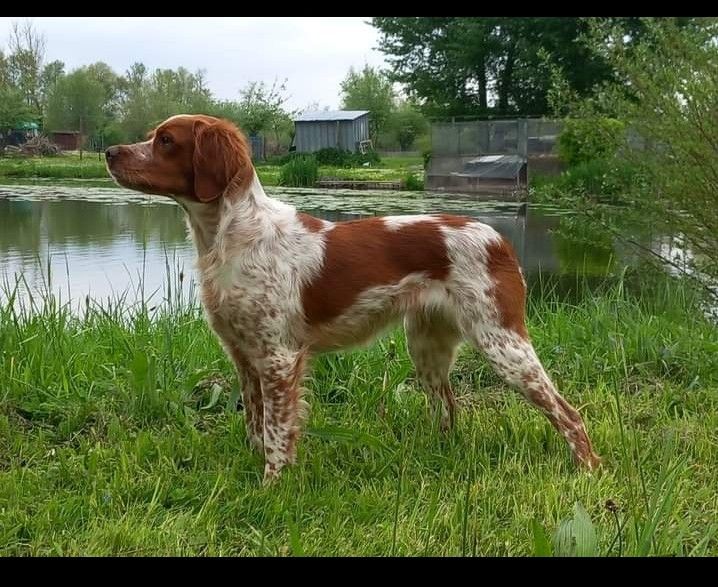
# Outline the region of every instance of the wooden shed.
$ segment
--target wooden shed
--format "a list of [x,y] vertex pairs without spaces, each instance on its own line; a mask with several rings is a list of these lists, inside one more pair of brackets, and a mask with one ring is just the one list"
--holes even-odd
[[51,142],[59,146],[63,150],[72,151],[79,150],[83,141],[82,135],[77,131],[66,131],[63,130],[59,131],[53,131],[48,134]]
[[296,151],[302,153],[311,153],[324,148],[337,148],[354,152],[358,151],[362,142],[369,140],[369,111],[324,111],[305,113],[294,119],[295,127],[295,143]]

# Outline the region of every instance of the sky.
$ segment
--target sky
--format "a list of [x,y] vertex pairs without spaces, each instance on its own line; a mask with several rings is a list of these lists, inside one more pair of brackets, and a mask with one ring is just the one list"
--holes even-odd
[[313,102],[334,109],[340,106],[340,84],[350,67],[384,66],[384,57],[377,49],[378,33],[369,23],[371,17],[113,17],[0,17],[0,47],[6,49],[12,23],[29,20],[46,38],[46,61],[64,61],[66,71],[97,61],[105,62],[121,75],[135,62],[143,62],[148,69],[184,67],[191,71],[204,68],[208,85],[217,99],[236,99],[241,88],[251,81],[263,81],[269,85],[287,80],[288,108],[303,109]]

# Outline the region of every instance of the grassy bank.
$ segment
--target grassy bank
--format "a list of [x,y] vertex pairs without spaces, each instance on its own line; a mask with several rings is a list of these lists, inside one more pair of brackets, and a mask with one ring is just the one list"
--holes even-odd
[[141,306],[126,310],[120,303],[90,304],[78,319],[56,304],[13,311],[7,302],[0,312],[0,554],[191,555],[303,554],[318,555],[528,555],[544,551],[560,521],[571,517],[576,501],[587,510],[597,537],[597,555],[718,554],[718,489],[714,481],[718,458],[718,340],[714,326],[703,319],[686,293],[665,284],[638,299],[619,284],[575,304],[559,302],[547,291],[529,304],[531,331],[539,353],[566,398],[581,409],[605,467],[593,476],[576,471],[564,444],[544,418],[503,386],[472,349],[463,350],[452,378],[462,410],[455,433],[442,441],[426,411],[424,395],[418,391],[400,330],[366,350],[318,358],[307,386],[312,411],[297,463],[272,489],[261,488],[262,463],[246,446],[242,414],[232,410],[228,387],[236,391],[232,369],[197,308],[175,303],[162,313]]
[[[21,180],[56,180],[60,182],[72,180],[107,180],[107,185],[111,185],[103,159],[98,159],[96,152],[83,155],[82,161],[76,154],[66,154],[56,157],[14,158],[0,158],[0,182],[11,183]],[[390,157],[383,160],[380,167],[370,167],[344,168],[324,166],[319,167],[319,177],[343,180],[360,180],[395,181],[404,180],[408,174],[422,168],[422,161],[420,157]],[[259,163],[256,167],[260,179],[264,185],[272,186],[278,185],[280,169],[280,165],[270,165]]]

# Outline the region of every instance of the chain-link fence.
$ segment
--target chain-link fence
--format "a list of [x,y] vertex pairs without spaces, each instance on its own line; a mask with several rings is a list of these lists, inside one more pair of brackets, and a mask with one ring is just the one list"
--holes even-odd
[[557,138],[562,126],[560,121],[541,119],[516,119],[512,120],[489,120],[450,122],[436,122],[432,124],[431,133],[432,155],[437,156],[493,155],[507,154],[527,157],[531,155],[550,154],[554,152]]

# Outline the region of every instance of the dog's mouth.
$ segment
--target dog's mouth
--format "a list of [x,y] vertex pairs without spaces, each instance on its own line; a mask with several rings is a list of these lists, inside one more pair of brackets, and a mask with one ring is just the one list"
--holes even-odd
[[128,170],[127,168],[114,168],[108,161],[106,164],[106,169],[113,180],[124,187],[128,187],[132,188],[136,184],[141,183],[142,176],[139,171]]
[[143,170],[125,166],[119,167],[113,167],[108,163],[106,166],[109,174],[113,181],[121,187],[150,195],[167,197],[175,199],[180,196],[182,192],[166,186],[160,186],[153,182],[148,178],[146,169]]
[[106,167],[113,181],[122,187],[155,195],[165,195],[158,192],[151,184],[142,171],[126,167],[118,168],[114,168],[107,162]]

